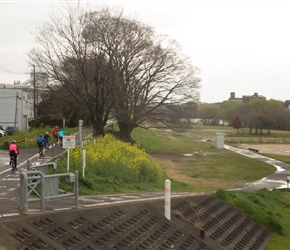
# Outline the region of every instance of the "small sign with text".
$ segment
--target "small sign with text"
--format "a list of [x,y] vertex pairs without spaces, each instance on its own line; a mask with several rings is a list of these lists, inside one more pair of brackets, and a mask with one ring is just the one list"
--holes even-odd
[[75,136],[63,136],[63,148],[75,148]]

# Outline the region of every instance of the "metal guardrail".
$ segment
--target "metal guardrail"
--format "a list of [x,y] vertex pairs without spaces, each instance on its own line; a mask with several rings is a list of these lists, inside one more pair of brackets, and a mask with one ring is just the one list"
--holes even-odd
[[37,171],[37,170],[41,171],[45,174],[49,173],[48,172],[47,167],[50,167],[53,171],[54,174],[57,173],[57,163],[55,162],[50,162],[38,164],[33,165],[31,159],[28,159],[27,162],[27,171]]
[[[78,208],[78,171],[75,171],[75,173],[70,173],[56,174],[46,175],[41,171],[37,170],[31,171],[27,171],[22,169],[20,172],[20,206],[22,207],[23,213],[28,213],[28,203],[34,201],[41,201],[41,211],[45,211],[45,200],[48,199],[58,198],[71,196],[75,196],[75,207]],[[72,193],[66,194],[59,194],[59,177],[65,177],[67,182],[73,183],[73,188]],[[34,198],[30,197],[34,194]]]
[[[75,173],[69,173],[57,174],[57,163],[51,161],[52,160],[60,157],[63,153],[55,157],[54,151],[55,147],[55,142],[51,146],[51,158],[49,162],[37,164],[33,165],[31,159],[27,159],[27,170],[20,170],[20,207],[22,207],[23,214],[28,212],[28,202],[39,201],[41,202],[41,211],[45,211],[45,200],[48,199],[66,197],[71,196],[75,196],[75,207],[78,208],[78,171],[75,171]],[[66,181],[73,183],[73,188],[72,193],[68,194],[59,194],[59,177],[66,177]],[[48,167],[51,167],[53,170],[53,174],[48,175]],[[86,134],[84,134],[84,138],[86,138]],[[33,198],[30,196],[34,196]]]

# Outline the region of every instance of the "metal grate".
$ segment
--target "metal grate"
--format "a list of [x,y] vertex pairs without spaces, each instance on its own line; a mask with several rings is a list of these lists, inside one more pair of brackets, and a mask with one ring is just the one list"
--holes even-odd
[[[21,247],[14,249],[29,250],[51,250],[55,249],[84,250],[101,249],[108,250],[131,250],[154,249],[164,250],[168,249],[183,250],[209,249],[214,250],[230,249],[235,250],[257,250],[264,249],[271,236],[271,232],[213,196],[205,195],[201,196],[194,196],[172,199],[172,207],[181,216],[174,216],[171,221],[164,217],[164,201],[145,202],[136,204],[101,207],[93,209],[86,209],[75,211],[70,211],[34,216],[23,217],[21,222],[8,220],[3,230],[10,228],[11,234]],[[198,225],[205,229],[204,239],[201,237]]]

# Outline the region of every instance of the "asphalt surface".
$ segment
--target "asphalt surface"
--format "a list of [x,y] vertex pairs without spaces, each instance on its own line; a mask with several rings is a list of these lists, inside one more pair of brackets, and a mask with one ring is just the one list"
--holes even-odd
[[225,144],[225,149],[227,149],[251,158],[253,158],[257,160],[262,161],[274,166],[276,168],[276,172],[273,174],[256,181],[249,183],[247,183],[242,186],[238,188],[232,189],[230,190],[235,190],[252,191],[265,188],[266,189],[271,190],[275,188],[278,189],[288,188],[288,186],[287,179],[288,175],[290,180],[290,164],[284,163],[280,161],[267,157],[266,157],[247,149],[242,149],[233,147],[226,145]]
[[[20,151],[20,154],[18,160],[18,171],[14,174],[11,173],[11,168],[9,164],[9,159],[8,152],[1,150],[0,153],[0,177],[1,181],[0,188],[0,218],[4,219],[16,216],[21,216],[20,197],[19,191],[20,183],[20,169],[27,169],[27,160],[29,159],[34,165],[40,162],[37,149],[25,149]],[[257,160],[263,161],[276,167],[277,171],[273,174],[262,179],[251,183],[247,183],[240,187],[230,190],[235,190],[252,191],[265,188],[271,190],[275,188],[288,188],[287,177],[288,175],[290,178],[290,165],[276,160],[259,155],[259,154],[246,149],[240,149],[225,145],[225,149],[234,151],[238,153]],[[164,193],[143,193],[141,194],[129,194],[107,195],[79,196],[78,203],[78,208],[102,206],[110,204],[115,204],[126,203],[158,199],[164,199]],[[45,202],[45,212],[75,209],[75,197],[67,197],[65,198],[58,198],[47,200]],[[46,151],[45,158],[47,161],[54,157],[60,156],[64,150],[57,145],[54,150]],[[28,213],[39,213],[41,206],[40,202],[29,202],[28,209]],[[203,193],[188,193],[190,192],[179,193],[171,192],[171,197],[178,197],[195,195]]]

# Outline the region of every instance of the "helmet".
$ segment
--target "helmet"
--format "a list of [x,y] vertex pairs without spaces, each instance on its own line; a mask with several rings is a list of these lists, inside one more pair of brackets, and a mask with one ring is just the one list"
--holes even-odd
[[41,134],[38,136],[42,137],[42,134]]
[[54,127],[57,128],[57,126]]
[[10,142],[12,143],[16,143],[16,141],[14,139]]
[[46,132],[47,136],[49,133],[50,132]]

